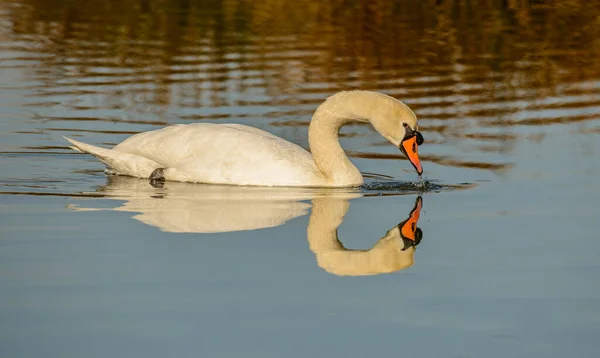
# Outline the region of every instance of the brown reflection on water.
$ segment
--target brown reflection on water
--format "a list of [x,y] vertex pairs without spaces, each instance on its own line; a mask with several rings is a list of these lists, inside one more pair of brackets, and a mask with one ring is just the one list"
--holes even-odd
[[[375,0],[291,1],[95,0],[82,3],[67,1],[22,0],[0,4],[1,11],[7,18],[1,23],[2,51],[10,54],[0,69],[23,69],[29,76],[21,85],[30,100],[23,104],[39,123],[54,123],[54,130],[77,131],[86,120],[85,132],[99,135],[128,134],[141,130],[135,125],[162,125],[185,121],[237,121],[259,126],[306,146],[305,128],[317,104],[335,91],[352,88],[380,90],[407,102],[421,118],[420,126],[431,144],[426,160],[452,166],[499,170],[511,167],[502,155],[513,150],[514,142],[524,137],[519,128],[578,122],[597,126],[600,118],[600,1],[575,0],[548,2],[517,0],[477,2],[467,1]],[[380,138],[357,125],[344,133],[351,156],[396,159],[401,155],[378,153]],[[38,127],[17,129],[30,147],[39,147],[47,132]],[[129,128],[104,127],[111,123],[128,123]],[[104,137],[95,142],[114,142],[114,138]],[[579,130],[583,133],[598,133],[592,129]]]

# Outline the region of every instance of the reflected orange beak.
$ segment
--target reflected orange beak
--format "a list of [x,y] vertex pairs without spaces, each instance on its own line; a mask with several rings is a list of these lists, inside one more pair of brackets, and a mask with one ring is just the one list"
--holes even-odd
[[420,217],[420,213],[422,206],[422,198],[418,197],[414,207],[410,214],[409,218],[402,224],[401,228],[401,232],[402,236],[415,242],[415,234],[417,226],[418,221]]
[[423,171],[421,163],[418,154],[417,136],[413,136],[404,140],[403,140],[400,146],[401,151],[405,154],[416,170],[419,175],[421,175]]

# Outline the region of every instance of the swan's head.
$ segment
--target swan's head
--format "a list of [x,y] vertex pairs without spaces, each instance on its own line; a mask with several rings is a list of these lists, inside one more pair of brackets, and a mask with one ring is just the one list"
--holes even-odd
[[402,151],[407,157],[416,170],[419,175],[422,174],[423,170],[418,153],[418,148],[424,141],[423,137],[418,130],[417,118],[413,111],[406,105],[395,98],[384,95],[385,97],[383,101],[373,101],[372,117],[369,119],[373,126],[379,133]]
[[418,130],[417,117],[409,107],[400,101],[390,96],[378,92],[362,90],[354,90],[352,91],[341,91],[331,96],[316,110],[315,117],[326,113],[331,116],[346,119],[350,121],[370,122],[378,133],[395,145],[404,153],[417,171],[420,176],[423,170],[418,154],[418,146],[423,143],[423,137]]

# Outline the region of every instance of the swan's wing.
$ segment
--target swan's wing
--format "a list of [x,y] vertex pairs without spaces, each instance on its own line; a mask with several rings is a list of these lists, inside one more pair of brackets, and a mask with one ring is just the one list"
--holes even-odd
[[153,131],[141,133],[131,137],[113,148],[114,150],[137,155],[150,159],[169,169],[165,174],[166,179],[174,180],[228,184],[257,185],[295,185],[309,183],[317,184],[323,180],[309,153],[299,146],[260,129],[237,124],[221,124],[198,123],[185,125],[176,125]]

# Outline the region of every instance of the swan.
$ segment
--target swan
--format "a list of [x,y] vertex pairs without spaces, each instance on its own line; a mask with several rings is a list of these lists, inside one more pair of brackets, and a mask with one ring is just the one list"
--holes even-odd
[[423,138],[419,131],[416,116],[408,106],[393,97],[377,92],[361,90],[339,92],[327,98],[316,110],[311,120],[308,131],[308,140],[311,153],[297,145],[258,128],[239,124],[222,124],[206,123],[178,124],[155,130],[136,134],[110,149],[90,145],[65,137],[72,145],[72,149],[91,154],[107,166],[107,174],[124,175],[148,179],[152,182],[173,181],[218,184],[260,186],[321,187],[354,187],[362,185],[364,180],[360,172],[347,157],[339,142],[338,133],[343,125],[353,122],[370,123],[376,131],[398,148],[407,156],[420,177],[423,171],[418,154],[418,145],[423,144]]

